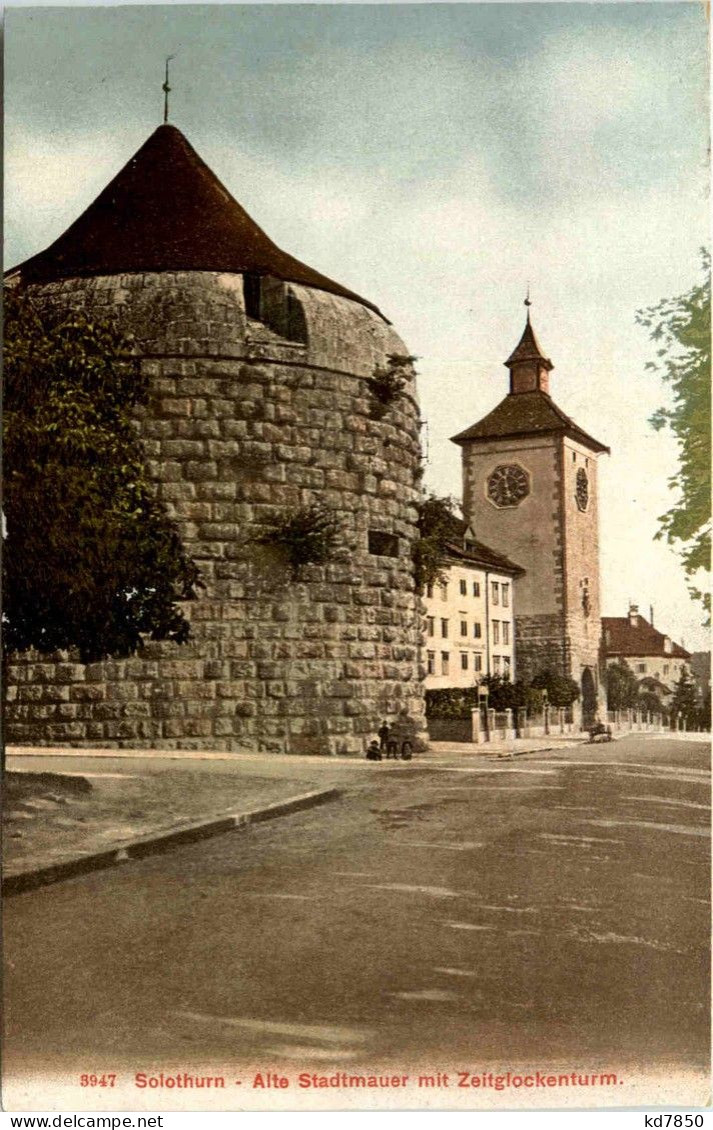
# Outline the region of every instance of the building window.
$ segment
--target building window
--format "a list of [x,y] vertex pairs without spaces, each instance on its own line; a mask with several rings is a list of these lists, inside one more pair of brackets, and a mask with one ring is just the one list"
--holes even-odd
[[646,663],[638,663],[636,668],[638,673],[645,673],[646,671]]
[[435,651],[430,651],[430,649],[427,653],[427,675],[434,675],[435,673],[436,662],[435,659]]
[[398,537],[393,534],[378,530],[368,530],[368,550],[370,554],[379,556],[392,557],[398,557],[399,553],[399,546]]
[[664,676],[669,674],[669,665],[664,665],[663,668],[663,672]]
[[572,461],[575,462],[576,462],[576,460],[577,456],[575,451],[573,451],[572,454]]
[[476,673],[482,671],[482,656],[479,654],[474,654],[474,670]]
[[492,636],[494,645],[500,643],[500,622],[493,619],[492,624]]
[[473,638],[481,638],[482,634],[482,628],[480,623],[476,622],[473,626]]
[[461,670],[468,670],[468,653],[461,653],[460,657],[461,665]]
[[502,605],[505,607],[509,607],[509,585],[504,583],[501,585],[501,589]]
[[426,590],[426,595],[428,599],[434,598],[433,597],[433,585],[432,583],[427,585]]
[[448,638],[448,627],[449,623],[448,619],[443,618],[445,619],[441,619],[441,634],[442,638]]
[[492,602],[495,606],[499,604],[499,586],[498,582],[491,582],[491,590]]
[[493,659],[493,671],[496,675],[500,673],[500,669],[501,657],[494,654]]
[[473,597],[480,597],[480,582],[473,582]]
[[441,652],[441,671],[442,675],[447,676],[449,673],[449,652]]
[[427,635],[432,638],[435,634],[435,619],[433,616],[429,616],[426,618],[427,630]]
[[448,597],[448,588],[447,584],[440,584],[440,593],[442,601],[446,601]]
[[502,643],[508,645],[509,645],[510,641],[510,626],[509,622],[502,622]]
[[508,676],[510,675],[511,665],[511,661],[509,657],[503,655],[502,660],[502,667],[503,675]]
[[465,579],[461,579],[459,583],[460,593],[462,595],[467,595],[467,583]]
[[468,636],[468,624],[466,620],[460,620],[460,636]]

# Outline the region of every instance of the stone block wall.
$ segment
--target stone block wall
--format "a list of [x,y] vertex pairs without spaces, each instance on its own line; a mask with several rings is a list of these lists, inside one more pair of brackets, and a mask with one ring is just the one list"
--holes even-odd
[[544,670],[549,669],[564,674],[570,674],[570,653],[562,613],[542,616],[517,614],[515,621],[515,646],[517,678],[529,683],[535,675]]
[[[414,592],[411,550],[415,538],[420,474],[419,412],[413,382],[381,420],[372,419],[367,379],[389,354],[409,352],[388,324],[370,309],[348,299],[290,284],[286,291],[302,340],[292,341],[245,315],[242,276],[192,272],[77,279],[30,288],[38,306],[117,316],[149,381],[150,400],[139,416],[147,460],[158,493],[176,519],[187,548],[200,567],[206,589],[184,609],[191,622],[191,640],[184,646],[149,642],[135,658],[84,666],[69,655],[11,657],[5,737],[15,743],[150,748],[252,749],[305,753],[361,753],[382,719],[407,713],[424,734],[419,596]],[[289,509],[316,503],[333,508],[340,521],[340,549],[327,565],[305,567],[295,582],[283,562],[256,545],[260,534]],[[396,535],[397,556],[373,556],[367,547],[370,529]]]

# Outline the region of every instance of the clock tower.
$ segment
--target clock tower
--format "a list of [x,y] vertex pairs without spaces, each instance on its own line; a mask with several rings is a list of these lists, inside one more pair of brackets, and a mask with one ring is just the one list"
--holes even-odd
[[[579,684],[584,718],[594,716],[601,693],[599,675],[600,630],[597,457],[610,449],[586,433],[554,403],[549,393],[549,376],[554,366],[541,349],[530,321],[529,300],[526,324],[519,343],[505,363],[510,373],[510,391],[492,412],[452,439],[462,449],[463,513],[481,541],[518,561],[526,571],[517,586],[516,671],[525,682],[546,668],[572,678]],[[497,609],[490,606],[490,619],[497,619]]]

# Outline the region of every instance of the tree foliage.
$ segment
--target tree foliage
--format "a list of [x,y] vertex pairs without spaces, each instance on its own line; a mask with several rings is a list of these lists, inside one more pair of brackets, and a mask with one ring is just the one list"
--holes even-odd
[[538,672],[531,681],[531,687],[546,691],[548,699],[550,705],[556,707],[570,707],[580,697],[580,689],[578,683],[570,677],[561,675],[549,669]]
[[[711,492],[710,475],[711,453],[711,364],[710,255],[702,250],[702,279],[690,291],[638,312],[635,320],[646,328],[657,347],[656,360],[648,362],[647,369],[658,374],[670,391],[670,405],[661,407],[650,420],[656,430],[668,428],[676,439],[679,449],[679,469],[669,480],[669,484],[677,493],[676,503],[659,518],[660,527],[657,537],[664,538],[679,550],[686,575],[692,583],[700,570],[709,570],[711,542]],[[693,596],[701,601],[710,615],[710,593],[701,593],[693,582],[689,587]]]
[[521,680],[511,681],[508,676],[492,674],[484,676],[480,679],[480,686],[488,688],[488,706],[497,712],[501,712],[510,709],[517,709],[526,708],[533,712],[539,712],[543,705],[543,697],[541,689],[533,687]]
[[671,711],[674,716],[680,715],[688,722],[696,721],[699,711],[695,684],[688,668],[683,666],[679,679],[675,686],[673,699],[671,703]]
[[415,582],[417,589],[445,581],[445,568],[447,557],[447,543],[454,540],[459,521],[456,511],[456,504],[452,498],[430,494],[420,502],[418,522],[418,538],[414,544],[413,555],[415,570]]
[[199,571],[183,550],[176,525],[155,497],[147,473],[132,413],[147,394],[136,365],[122,355],[122,340],[112,327],[74,314],[62,320],[41,315],[23,294],[9,291],[5,299],[4,400],[4,512],[6,535],[3,559],[4,638],[7,651],[35,648],[44,653],[76,647],[83,662],[130,655],[141,645],[143,637],[184,642],[190,627],[178,603],[194,597]]
[[370,414],[372,419],[379,420],[385,416],[390,406],[401,397],[410,377],[414,376],[413,363],[418,359],[413,355],[388,354],[386,367],[377,366],[367,382],[371,398]]
[[639,701],[639,685],[635,673],[624,659],[620,659],[606,668],[606,676],[607,705],[609,710],[637,709]]

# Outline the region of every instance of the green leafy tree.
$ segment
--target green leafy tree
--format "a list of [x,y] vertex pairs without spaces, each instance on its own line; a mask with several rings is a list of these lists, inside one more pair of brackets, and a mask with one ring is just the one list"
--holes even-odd
[[10,291],[5,296],[4,405],[4,490],[3,619],[4,653],[34,648],[43,653],[76,647],[83,662],[131,655],[146,638],[184,642],[190,629],[179,603],[193,598],[200,575],[184,551],[176,526],[155,496],[147,475],[133,412],[147,395],[136,365],[127,358],[121,339],[112,327],[75,314],[62,320],[42,315],[22,293]]
[[447,544],[457,539],[459,520],[456,510],[456,502],[451,498],[430,494],[420,502],[418,522],[418,538],[414,544],[413,553],[416,588],[420,589],[445,580],[444,570],[447,559]]
[[580,697],[580,688],[576,681],[566,676],[561,675],[549,669],[537,673],[532,680],[531,685],[534,689],[546,690],[549,704],[555,707],[570,707]]
[[627,662],[622,658],[606,668],[606,680],[607,702],[608,710],[636,709],[639,698],[639,685],[635,674]]
[[636,704],[636,709],[656,715],[657,714],[668,718],[668,709],[654,692],[649,691],[645,691],[640,694]]
[[695,684],[688,668],[684,666],[674,690],[674,694],[670,709],[673,716],[681,715],[688,724],[696,721],[699,711]]
[[679,469],[669,480],[669,486],[678,493],[676,503],[659,519],[660,527],[657,537],[664,538],[679,550],[692,595],[702,601],[710,620],[710,592],[702,592],[695,586],[695,579],[700,570],[710,570],[711,530],[711,360],[710,255],[702,250],[702,279],[690,291],[637,313],[636,321],[647,329],[657,346],[656,359],[645,366],[659,375],[669,389],[671,404],[659,409],[650,420],[655,429],[669,428],[679,446]]
[[480,685],[488,687],[488,706],[498,712],[525,708],[538,712],[542,707],[542,695],[541,690],[528,685],[521,680],[511,681],[507,675],[490,675],[480,678]]

